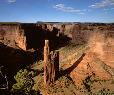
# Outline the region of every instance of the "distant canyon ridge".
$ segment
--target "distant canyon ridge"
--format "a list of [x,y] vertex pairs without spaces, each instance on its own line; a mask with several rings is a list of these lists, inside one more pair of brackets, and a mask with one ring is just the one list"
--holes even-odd
[[[64,44],[68,41],[67,39],[68,37],[70,41],[77,44],[82,44],[87,42],[91,39],[92,35],[99,32],[99,33],[104,34],[104,36],[105,38],[110,37],[114,37],[114,25],[113,23],[109,24],[105,23],[0,23],[0,42],[10,47],[17,48],[19,48],[23,50],[27,50],[32,48],[35,49],[42,48],[44,45],[44,41],[45,39],[49,39],[52,43],[52,47],[56,47],[54,46],[60,44]],[[64,36],[64,40],[63,38]],[[61,38],[63,39],[60,39]],[[57,41],[58,40],[60,41]]]

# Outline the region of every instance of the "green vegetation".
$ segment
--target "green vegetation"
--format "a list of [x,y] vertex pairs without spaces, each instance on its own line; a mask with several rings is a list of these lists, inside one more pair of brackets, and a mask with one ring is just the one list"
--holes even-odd
[[99,91],[99,92],[94,93],[97,95],[113,95],[114,93],[110,93],[109,89],[104,88],[100,90]]
[[54,84],[50,85],[49,89],[48,89],[50,93],[60,93],[58,92],[62,93],[62,91],[65,95],[67,94],[65,94],[67,90],[68,91],[70,92],[68,93],[71,93],[71,89],[73,89],[69,87],[77,88],[76,87],[73,82],[69,76],[63,76],[59,78]]
[[13,94],[20,95],[36,95],[32,93],[35,91],[32,90],[33,84],[34,86],[33,80],[30,74],[29,75],[29,71],[26,69],[22,70],[22,69],[18,72],[17,73],[15,77],[14,75],[14,79],[15,79],[17,83],[13,85],[11,91]]
[[0,24],[19,24],[19,22],[0,22]]
[[[113,88],[110,88],[109,84],[110,85],[112,84],[110,83],[114,81],[112,80],[104,80],[97,76],[89,75],[91,76],[87,76],[85,79],[84,81],[83,79],[83,84],[81,84],[85,86],[81,89],[85,90],[84,89],[88,92],[85,93],[89,93],[86,95],[113,95],[114,93],[114,92]],[[113,87],[113,85],[111,86],[112,87]]]
[[33,88],[37,91],[39,91],[44,95],[45,92],[49,93],[47,94],[52,94],[56,93],[57,95],[61,94],[59,95],[75,95],[73,93],[77,92],[76,91],[76,87],[73,82],[72,80],[68,75],[62,76],[52,84],[50,84],[48,88],[44,86],[43,73],[39,74],[34,80],[36,80],[36,82]]

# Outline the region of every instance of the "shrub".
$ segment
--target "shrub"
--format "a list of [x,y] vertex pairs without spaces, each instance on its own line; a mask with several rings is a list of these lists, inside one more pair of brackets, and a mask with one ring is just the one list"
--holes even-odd
[[[48,89],[49,92],[47,93],[60,93],[58,92],[63,93],[66,95],[67,93],[66,94],[65,90],[70,91],[73,89],[72,88],[77,89],[76,88],[76,87],[71,79],[68,75],[66,75],[61,77],[56,81],[55,82],[55,83],[51,85],[50,86]],[[69,87],[73,87],[71,88]]]
[[33,81],[30,75],[28,70],[26,69],[22,70],[22,69],[18,72],[17,73],[15,77],[14,75],[14,79],[15,79],[17,83],[13,85],[11,91],[13,94],[20,95],[30,95],[31,91],[32,93]]

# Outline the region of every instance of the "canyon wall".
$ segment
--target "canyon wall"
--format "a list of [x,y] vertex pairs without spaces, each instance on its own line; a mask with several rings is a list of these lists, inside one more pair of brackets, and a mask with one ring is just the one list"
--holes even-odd
[[[50,39],[53,44],[53,48],[56,44],[56,46],[61,43],[62,44],[64,44],[67,40],[67,38],[71,39],[71,42],[78,44],[80,44],[87,43],[94,32],[100,32],[100,33],[105,35],[105,37],[110,36],[110,37],[114,37],[114,24],[109,24],[93,23],[67,23],[69,24],[63,23],[49,23],[37,24],[31,23],[33,24],[22,23],[18,23],[16,24],[0,24],[0,42],[4,43],[6,45],[11,47],[18,48],[25,50],[33,48],[35,49],[40,48],[44,46],[44,44],[43,44],[45,39]],[[61,38],[65,37],[63,38],[67,37],[66,40],[60,39]]]
[[[77,24],[73,23],[63,24],[64,23],[61,23],[57,24],[44,24],[46,25],[46,29],[52,31],[54,26],[56,28],[58,29],[57,37],[58,35],[60,38],[61,34],[65,35],[70,38],[71,38],[71,42],[78,44],[79,44],[83,43],[82,44],[86,42],[88,43],[89,39],[93,36],[91,35],[95,35],[93,34],[99,32],[102,34],[104,34],[105,38],[110,37],[114,37],[114,24],[110,24],[98,23],[75,23]],[[54,30],[53,32],[55,32]]]
[[[6,24],[0,23],[0,66],[2,65],[6,67],[7,69],[8,67],[7,72],[10,73],[8,77],[9,77],[9,80],[13,79],[13,77],[16,73],[19,70],[23,67],[24,67],[35,62],[38,58],[40,55],[42,58],[42,53],[44,45],[45,39],[48,39],[50,42],[50,49],[52,49],[53,47],[54,50],[64,46],[68,44],[69,41],[76,44],[83,44],[87,43],[90,48],[91,51],[96,53],[100,59],[108,65],[114,68],[114,24],[97,24],[71,23],[68,24],[64,23],[44,23],[42,24],[26,23]],[[84,63],[87,65],[89,61],[91,61],[92,56],[88,54],[85,56],[85,60],[83,61],[81,66],[85,66],[83,64]],[[79,73],[81,71],[76,68],[77,72],[78,70],[79,77],[74,73],[73,77],[76,77],[79,81],[80,79],[80,75],[84,75]],[[92,64],[97,68],[94,68],[99,74],[99,67],[100,66],[95,66],[99,64]],[[38,49],[38,52],[31,52],[25,50],[32,49],[32,48],[36,50]],[[85,68],[82,68],[82,72],[84,69]],[[86,57],[88,61],[86,61]],[[103,75],[105,74],[104,72]]]
[[24,29],[23,31],[20,27],[20,24],[0,24],[0,42],[3,43],[8,46],[15,48],[19,48],[25,50],[26,50],[26,37],[24,33]]

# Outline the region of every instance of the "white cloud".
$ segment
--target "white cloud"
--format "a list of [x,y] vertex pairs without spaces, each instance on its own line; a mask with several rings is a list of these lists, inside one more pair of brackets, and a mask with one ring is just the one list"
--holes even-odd
[[81,12],[77,14],[83,15],[86,13]]
[[82,10],[76,9],[72,7],[66,6],[63,4],[56,4],[58,5],[54,5],[53,8],[54,8],[61,11],[65,12],[69,12],[74,13],[85,14],[83,12],[86,10]]
[[106,8],[102,10],[106,11],[109,11],[114,10],[114,8]]
[[94,5],[92,5],[88,7],[97,8],[102,8],[110,6],[113,6],[114,4],[114,0],[102,0],[101,2],[93,4]]
[[9,3],[15,3],[17,1],[15,0],[8,0]]

